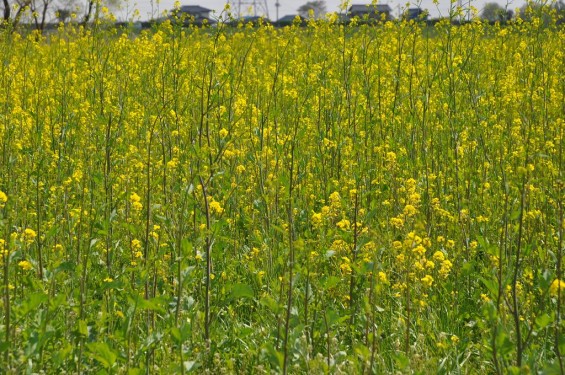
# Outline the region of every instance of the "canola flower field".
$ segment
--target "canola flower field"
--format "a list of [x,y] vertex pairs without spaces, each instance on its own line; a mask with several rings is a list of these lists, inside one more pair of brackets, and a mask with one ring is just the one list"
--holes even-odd
[[139,374],[144,373],[309,373],[314,374],[433,373],[563,374],[565,356],[564,289],[563,273],[564,233],[565,30],[535,18],[502,26],[473,22],[456,28],[446,21],[431,28],[411,22],[389,22],[374,26],[312,22],[308,27],[181,29],[168,24],[135,36],[113,30],[89,31],[67,28],[48,36],[2,33],[0,44],[0,373],[57,373]]

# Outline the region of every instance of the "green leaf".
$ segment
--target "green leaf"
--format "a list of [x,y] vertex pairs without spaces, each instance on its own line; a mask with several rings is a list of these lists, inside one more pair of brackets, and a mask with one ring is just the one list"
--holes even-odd
[[4,352],[10,348],[10,343],[5,341],[0,341],[0,353],[3,352]]
[[272,344],[268,343],[266,344],[265,344],[263,348],[263,352],[267,357],[267,358],[271,365],[274,369],[281,369],[283,368],[283,364],[284,358],[283,354],[275,349]]
[[401,353],[396,353],[395,355],[394,353],[394,358],[395,362],[398,367],[399,370],[406,370],[409,365],[409,360],[407,356],[405,354]]
[[536,325],[539,330],[541,330],[545,328],[553,322],[554,320],[551,316],[546,313],[542,315],[537,317],[535,321]]
[[540,373],[542,375],[562,375],[560,365],[558,361],[554,361],[553,363],[549,364],[545,367],[544,367]]
[[233,299],[248,298],[252,299],[255,297],[253,289],[248,285],[247,284],[237,283],[232,286],[231,293],[231,298]]
[[490,297],[495,300],[498,294],[498,286],[497,286],[495,281],[494,280],[490,280],[483,277],[479,277],[479,278],[487,288],[490,293]]
[[559,350],[561,353],[565,353],[565,335],[561,334],[560,333],[558,340],[558,346]]
[[56,269],[55,268],[55,273],[62,272],[62,271],[74,273],[74,272],[76,268],[76,263],[71,261],[65,261],[58,265]]
[[64,363],[63,362],[69,358],[72,352],[73,348],[71,344],[67,342],[61,343],[63,342],[59,342],[57,346],[58,350],[54,352],[52,358],[53,358],[53,362],[56,368],[57,367]]
[[194,365],[197,363],[194,361],[184,361],[183,364],[185,371],[187,371],[189,372],[197,368],[198,367]]
[[40,305],[48,299],[47,295],[41,292],[37,292],[39,293],[34,293],[30,295],[28,299],[22,304],[22,312],[21,310],[22,315],[26,315],[30,313],[31,312],[35,312],[39,306]]
[[371,354],[369,349],[364,345],[360,343],[356,343],[358,344],[355,344],[354,349],[355,353],[362,359],[365,360],[369,358],[370,358]]
[[117,354],[104,342],[94,342],[86,344],[89,356],[94,359],[101,363],[102,366],[107,369],[111,368],[115,363],[117,358]]
[[334,276],[330,276],[321,282],[324,288],[325,289],[329,289],[334,287],[340,284],[341,283],[341,279],[338,277]]
[[171,335],[176,343],[181,343],[182,339],[180,329],[176,327],[172,327],[170,331]]
[[333,310],[328,310],[326,313],[326,318],[328,326],[332,326],[336,324],[339,324],[349,319],[349,315],[339,316],[337,312]]
[[275,313],[279,312],[281,308],[277,301],[268,295],[263,297],[260,300],[260,304],[268,308],[274,313]]
[[193,249],[192,243],[186,238],[183,238],[181,241],[181,255],[182,253],[184,257],[192,255]]
[[479,235],[478,237],[477,235],[477,241],[479,245],[479,248],[484,250],[484,251],[490,255],[494,256],[498,256],[498,252],[499,250],[497,246],[489,243],[487,239]]
[[519,209],[514,209],[510,214],[510,221],[515,221],[520,217],[520,213],[521,213]]
[[138,297],[137,298],[137,308],[141,310],[149,310],[161,313],[165,313],[166,311],[164,307],[162,306],[166,303],[165,302],[162,298],[157,297],[150,299],[144,299],[144,298],[140,296]]
[[508,336],[504,331],[500,330],[497,335],[495,342],[499,353],[503,356],[505,356],[511,353],[514,348],[514,347],[511,341],[509,340]]
[[90,241],[89,248],[93,248],[100,240],[99,238],[92,238]]
[[83,320],[79,320],[78,323],[78,329],[77,329],[79,334],[85,337],[87,337],[89,332],[88,333],[88,328],[87,323]]

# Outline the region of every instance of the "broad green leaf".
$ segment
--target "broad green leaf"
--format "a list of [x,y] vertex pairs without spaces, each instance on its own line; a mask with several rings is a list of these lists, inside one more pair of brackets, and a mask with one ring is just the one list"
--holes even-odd
[[181,343],[182,338],[181,337],[181,333],[179,328],[175,327],[172,327],[170,331],[171,335],[176,343]]
[[541,370],[540,375],[563,375],[561,369],[561,367],[559,361],[555,360],[550,364],[548,364]]
[[34,293],[30,295],[26,301],[22,304],[22,309],[21,314],[24,315],[37,311],[37,308],[44,302],[48,300],[48,296],[41,292],[37,292],[39,293]]
[[507,355],[513,351],[514,347],[508,336],[504,331],[500,330],[499,331],[495,340],[498,352],[503,356]]
[[181,254],[185,257],[192,255],[193,249],[192,243],[186,238],[183,238],[181,241]]
[[141,296],[137,298],[137,308],[141,310],[149,310],[158,312],[163,313],[167,312],[166,311],[164,307],[165,301],[161,298],[157,297],[150,299],[145,299]]
[[482,277],[478,277],[487,288],[489,292],[492,299],[496,298],[498,294],[498,288],[496,284],[496,281]]
[[231,294],[231,298],[236,299],[244,298],[248,298],[253,299],[255,295],[253,290],[249,285],[240,283],[237,283],[232,286]]
[[264,306],[268,308],[274,313],[275,313],[279,312],[281,307],[280,306],[275,299],[267,295],[260,299],[260,303]]
[[407,356],[403,353],[398,353],[394,354],[394,359],[397,366],[399,370],[405,370],[409,365],[409,360]]
[[356,343],[354,347],[354,350],[359,357],[364,360],[370,358],[371,353],[369,349],[364,345],[360,343]]
[[101,363],[104,368],[108,369],[112,367],[115,363],[117,358],[117,354],[109,347],[107,343],[103,342],[94,342],[86,344],[89,356],[94,359]]
[[283,353],[280,352],[275,349],[272,344],[268,343],[263,346],[263,351],[271,365],[275,369],[279,369],[279,370],[283,368],[283,364],[284,358]]
[[196,369],[199,366],[195,366],[196,364],[196,362],[194,361],[184,361],[183,364],[185,371],[187,371],[189,372]]
[[539,330],[541,330],[545,328],[552,323],[553,323],[554,319],[548,314],[546,313],[537,317],[535,321],[536,325]]
[[83,336],[86,337],[88,336],[88,328],[87,323],[83,320],[79,320],[78,323],[78,333]]
[[341,278],[334,276],[328,276],[322,283],[322,284],[325,289],[329,289],[334,287],[340,284],[341,282]]
[[349,319],[349,315],[339,316],[337,312],[333,310],[329,310],[327,311],[326,312],[326,317],[328,326],[333,326],[334,324],[338,324],[343,322]]

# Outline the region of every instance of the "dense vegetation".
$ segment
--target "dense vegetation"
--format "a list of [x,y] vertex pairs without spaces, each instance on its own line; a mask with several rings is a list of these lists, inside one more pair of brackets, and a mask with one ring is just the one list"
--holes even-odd
[[3,373],[142,373],[147,372],[288,373],[495,373],[562,372],[565,360],[563,255],[564,231],[565,32],[535,18],[502,26],[473,22],[458,28],[442,22],[432,31],[414,22],[388,22],[378,26],[340,26],[321,20],[304,28],[178,29],[166,24],[137,36],[63,28],[51,36],[3,34],[0,43],[0,277],[1,283],[0,368]]

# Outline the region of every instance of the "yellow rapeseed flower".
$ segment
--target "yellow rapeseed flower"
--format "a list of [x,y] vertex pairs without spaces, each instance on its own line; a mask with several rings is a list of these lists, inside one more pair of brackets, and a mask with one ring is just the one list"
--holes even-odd
[[134,192],[130,194],[130,202],[132,206],[132,208],[136,211],[141,211],[143,207],[140,196]]
[[445,258],[445,257],[444,253],[440,251],[436,251],[433,255],[433,259],[439,262],[442,262]]
[[27,260],[23,260],[19,262],[18,265],[21,269],[25,271],[29,271],[29,270],[33,269],[33,265],[28,261]]
[[563,280],[555,279],[551,284],[549,290],[549,294],[552,296],[557,296],[559,292],[560,293],[561,293],[565,292],[565,283]]
[[224,210],[219,202],[218,202],[214,200],[210,202],[209,206],[212,213],[216,213],[219,214],[223,213]]
[[23,233],[22,236],[22,240],[28,244],[32,244],[37,236],[36,232],[32,229],[30,228],[26,228]]
[[142,246],[141,241],[137,239],[133,239],[131,242],[131,247],[133,251],[139,250]]
[[0,189],[0,208],[3,208],[8,199],[7,195],[2,191]]
[[378,274],[378,278],[380,282],[384,283],[388,283],[388,279],[386,273],[385,273],[381,271]]
[[350,221],[346,219],[343,219],[337,223],[336,224],[337,227],[343,230],[348,230],[350,227]]
[[427,287],[431,287],[431,284],[432,286],[434,280],[432,276],[430,275],[425,275],[421,280],[422,284]]
[[313,228],[317,228],[321,225],[322,221],[322,215],[323,214],[314,212],[311,217],[312,225],[315,227]]
[[412,250],[416,255],[421,256],[425,255],[426,251],[426,248],[424,246],[420,245],[418,245]]
[[405,206],[403,210],[403,214],[409,217],[414,216],[417,212],[417,210],[413,205],[409,204]]

